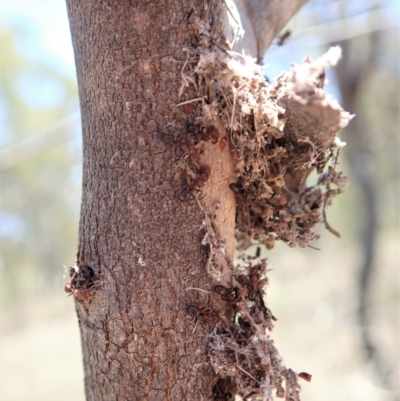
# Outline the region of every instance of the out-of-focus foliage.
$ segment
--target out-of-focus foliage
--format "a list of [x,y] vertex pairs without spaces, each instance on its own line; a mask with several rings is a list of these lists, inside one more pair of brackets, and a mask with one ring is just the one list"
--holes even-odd
[[53,66],[22,54],[18,49],[18,43],[31,33],[20,26],[0,28],[0,203],[0,306],[17,300],[22,296],[46,292],[51,289],[56,281],[59,287],[62,274],[62,262],[73,262],[78,220],[80,181],[80,171],[73,168],[79,164],[81,159],[79,129],[68,121],[60,123],[48,132],[42,130],[78,111],[78,101],[76,83],[61,73]]
[[[322,253],[310,259],[317,275],[326,274],[326,280],[314,285],[313,297],[307,296],[310,314],[323,310],[322,318],[329,322],[327,331],[317,329],[311,334],[313,343],[318,340],[319,351],[326,355],[326,363],[319,366],[317,372],[329,377],[324,387],[335,387],[335,391],[319,395],[324,399],[349,399],[349,395],[355,400],[398,400],[399,336],[399,286],[398,277],[399,253],[395,251],[398,241],[398,228],[399,148],[399,47],[398,34],[400,11],[398,2],[377,0],[359,1],[338,0],[334,1],[314,0],[291,22],[292,36],[284,49],[272,48],[264,60],[271,62],[275,52],[285,53],[286,61],[303,59],[305,51],[313,57],[332,45],[341,45],[343,52],[343,58],[328,79],[335,84],[329,88],[340,100],[341,105],[356,116],[340,136],[347,144],[342,154],[345,158],[343,171],[350,177],[350,186],[341,199],[342,204],[330,214],[330,221],[342,234],[341,243],[331,239],[329,247],[336,247],[335,258],[326,248],[326,237],[322,243]],[[316,277],[308,277],[304,281],[299,279],[290,284],[285,281],[284,286],[290,289],[291,298],[295,298],[298,284],[299,297]],[[305,349],[311,349],[303,338],[298,338],[303,320],[299,317],[295,325],[298,329],[297,338]],[[328,305],[336,305],[331,314]],[[339,349],[345,352],[345,356],[336,353]],[[337,350],[330,355],[330,348]],[[297,266],[301,270],[301,259]],[[334,365],[343,366],[338,370]],[[285,254],[283,261],[289,260]]]

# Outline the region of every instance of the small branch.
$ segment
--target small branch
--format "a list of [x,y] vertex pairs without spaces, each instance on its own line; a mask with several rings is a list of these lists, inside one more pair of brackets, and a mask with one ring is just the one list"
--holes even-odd
[[176,105],[176,106],[180,106],[196,102],[204,99],[204,97],[201,97],[193,99],[186,101],[182,102]]
[[206,293],[210,293],[211,292],[203,289],[202,289],[194,287],[189,287],[184,289],[186,290],[184,291],[191,290],[195,290]]
[[326,205],[328,197],[326,197],[324,203],[322,210],[323,223],[324,223],[326,229],[334,235],[339,238],[341,238],[341,234],[330,225],[327,220],[326,211]]
[[237,357],[237,353],[235,352],[236,361],[236,365],[239,370],[240,370],[248,376],[254,380],[259,384],[261,384],[258,380],[253,377],[250,373],[243,369],[240,365]]
[[247,53],[256,58],[258,62],[261,62],[264,54],[274,39],[293,16],[307,0],[236,0],[237,5],[245,32],[246,32],[243,40],[240,44]]
[[184,48],[183,51],[185,51],[187,54],[186,59],[183,66],[181,71],[181,75],[182,81],[181,86],[179,90],[178,97],[180,98],[185,88],[189,86],[189,84],[183,72],[188,62],[189,56],[189,50]]

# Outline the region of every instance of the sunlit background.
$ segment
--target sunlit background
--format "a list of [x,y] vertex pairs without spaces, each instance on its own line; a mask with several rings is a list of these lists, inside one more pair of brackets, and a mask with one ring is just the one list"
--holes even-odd
[[[352,184],[328,211],[329,223],[342,233],[339,240],[321,227],[322,239],[315,245],[321,250],[293,248],[282,245],[267,253],[269,264],[268,304],[278,321],[272,335],[286,364],[297,372],[305,371],[313,375],[312,383],[302,382],[304,401],[399,401],[399,242],[399,33],[400,7],[397,1],[361,0],[315,1],[308,3],[289,25],[291,35],[283,46],[273,44],[265,57],[265,74],[270,80],[293,62],[301,62],[306,55],[318,57],[332,44],[341,44],[345,58],[328,76],[330,82],[327,88],[356,118],[340,137],[347,143],[340,166],[350,178]],[[63,266],[74,264],[77,240],[81,187],[81,144],[79,107],[72,49],[65,3],[59,0],[15,0],[0,3],[0,401],[84,400],[83,379],[79,332],[72,298],[66,298],[62,284]]]

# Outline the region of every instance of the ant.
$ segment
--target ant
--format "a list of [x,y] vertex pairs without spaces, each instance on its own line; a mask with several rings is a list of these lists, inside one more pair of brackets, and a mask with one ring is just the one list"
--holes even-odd
[[[184,143],[174,139],[173,135],[163,132],[161,134],[161,140],[166,144],[170,144],[174,143],[184,152],[186,156],[188,156],[193,164],[197,165],[199,157],[199,152],[198,148],[194,145]],[[197,125],[189,123],[187,127],[188,132],[195,133],[199,133],[199,128]]]
[[190,185],[190,190],[192,191],[199,188],[199,187],[203,186],[208,179],[210,175],[210,170],[209,166],[205,165],[204,165],[199,168],[197,177],[194,179]]
[[191,123],[189,123],[191,122],[187,123],[186,128],[189,133],[194,134],[198,134],[199,132],[199,126],[197,124]]
[[174,142],[174,138],[171,134],[163,133],[162,134],[162,138],[161,138],[163,142],[167,144],[172,143]]
[[281,34],[276,37],[276,44],[279,46],[283,46],[287,41],[292,34],[292,32],[289,28],[288,30],[286,30]]
[[189,188],[185,187],[177,194],[178,199],[183,202],[185,202],[189,200],[191,193]]
[[311,382],[312,376],[311,374],[304,372],[302,372],[298,374],[299,377],[309,382]]
[[193,180],[190,185],[185,187],[179,192],[177,196],[179,200],[183,202],[187,201],[190,197],[192,191],[197,190],[202,186],[203,186],[208,179],[210,174],[210,168],[207,166],[201,166],[198,171],[198,175]]
[[219,321],[219,316],[217,312],[216,311],[211,309],[207,309],[205,305],[201,304],[195,305],[192,304],[187,307],[187,312],[194,317],[197,318],[199,317],[207,323],[211,324],[215,324]]
[[65,284],[64,289],[68,296],[74,295],[76,297],[80,299],[87,299],[91,297],[93,293],[93,290],[91,289],[76,289],[70,284]]
[[93,288],[77,288],[76,286],[77,282],[83,285],[83,284],[93,286],[91,282],[91,277],[93,273],[92,269],[87,266],[77,267],[79,266],[70,267],[69,270],[71,281],[68,283],[65,282],[67,273],[67,268],[63,265],[65,272],[63,276],[64,290],[68,296],[74,295],[76,298],[83,299],[87,299],[91,297],[93,293]]
[[229,187],[234,194],[235,196],[236,201],[238,204],[242,204],[245,200],[246,196],[245,187],[245,183],[244,179],[240,176],[239,176],[236,183],[233,183],[229,184]]
[[229,184],[230,189],[236,194],[241,195],[243,196],[245,191],[245,182],[243,178],[244,177],[239,176],[236,182],[237,183],[233,183]]
[[180,148],[185,154],[185,155],[189,157],[191,163],[197,166],[199,161],[199,149],[194,145],[186,144],[181,142],[177,142],[177,144]]
[[236,288],[228,288],[222,285],[215,285],[214,287],[214,291],[221,296],[221,298],[225,301],[229,303],[233,303],[238,300],[237,299],[237,293]]
[[219,133],[216,127],[212,125],[206,127],[205,128],[202,132],[201,135],[202,140],[207,141],[211,141],[212,144],[217,144],[217,143],[219,139]]

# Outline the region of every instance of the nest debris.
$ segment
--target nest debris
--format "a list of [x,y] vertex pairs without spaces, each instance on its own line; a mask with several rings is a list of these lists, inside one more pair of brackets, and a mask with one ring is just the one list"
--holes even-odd
[[[208,141],[220,147],[219,127],[224,127],[234,164],[233,179],[229,186],[236,199],[236,236],[239,250],[246,250],[251,243],[264,244],[270,250],[278,239],[292,246],[307,246],[319,237],[314,230],[316,225],[322,222],[331,233],[339,235],[327,222],[325,209],[347,184],[346,176],[336,170],[340,151],[345,144],[335,135],[348,124],[352,117],[324,93],[325,68],[335,65],[340,57],[340,48],[334,47],[314,62],[307,58],[303,64],[293,66],[291,71],[282,73],[272,85],[262,76],[261,67],[250,58],[230,50],[221,38],[212,38],[199,23],[199,45],[194,49],[187,49],[187,58],[183,69],[181,95],[186,87],[193,86],[197,94],[193,102],[202,102],[202,112],[198,127],[202,142]],[[213,223],[213,211],[202,206],[201,191],[196,198],[205,215],[204,226],[206,233],[202,244],[209,247],[207,270],[217,284],[214,289],[223,306],[223,310],[209,337],[209,361],[219,377],[214,386],[214,400],[230,400],[234,394],[247,401],[269,401],[276,397],[291,401],[299,401],[300,386],[297,377],[310,381],[311,375],[304,372],[299,374],[285,367],[270,335],[276,319],[265,304],[266,260],[249,261],[247,268],[234,267],[226,253],[223,229]],[[199,168],[197,159],[188,153],[183,170],[189,176],[191,190],[208,179]],[[231,279],[228,287],[220,284],[223,274],[216,261],[225,258]],[[313,170],[317,172],[317,179],[315,185],[306,185],[307,178]],[[190,99],[180,105],[191,104]]]
[[[227,50],[223,51],[219,48],[201,53],[195,71],[200,79],[199,88],[202,84],[208,89],[204,96],[207,100],[203,104],[203,123],[206,127],[217,117],[229,131],[230,146],[235,162],[236,182],[229,184],[235,194],[237,206],[236,228],[238,241],[242,249],[246,249],[252,239],[263,243],[271,250],[276,240],[280,240],[292,247],[296,245],[304,247],[320,237],[313,231],[318,223],[324,222],[327,228],[336,233],[326,222],[325,208],[337,194],[341,193],[347,182],[346,177],[335,171],[340,150],[344,145],[336,135],[352,117],[335,102],[329,100],[323,90],[325,68],[335,64],[340,57],[340,48],[336,47],[314,62],[308,59],[301,65],[295,65],[289,73],[283,72],[271,86],[261,74],[261,69],[252,59]],[[305,182],[310,173],[315,170],[319,176],[315,185],[306,186]],[[324,172],[325,167],[331,160],[332,166]],[[335,190],[330,189],[335,184]]]
[[[273,400],[273,389],[275,389],[277,398],[286,396],[286,400],[298,401],[300,388],[297,379],[297,374],[290,369],[285,368],[282,364],[282,360],[268,333],[273,329],[273,323],[276,319],[265,305],[263,290],[266,280],[262,278],[266,271],[266,260],[262,260],[251,267],[248,273],[235,268],[234,279],[235,286],[225,295],[228,306],[228,312],[220,325],[216,326],[210,335],[209,352],[209,359],[215,371],[223,380],[219,382],[215,389],[215,399],[222,400],[227,398],[218,397],[218,393],[223,394],[236,394],[248,401]],[[221,286],[217,286],[219,294]]]

